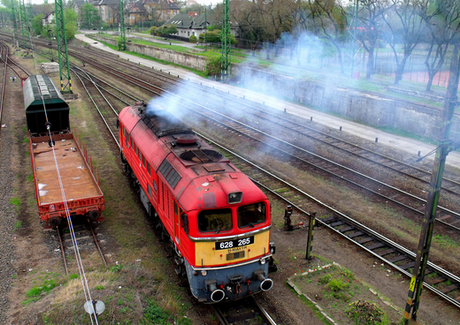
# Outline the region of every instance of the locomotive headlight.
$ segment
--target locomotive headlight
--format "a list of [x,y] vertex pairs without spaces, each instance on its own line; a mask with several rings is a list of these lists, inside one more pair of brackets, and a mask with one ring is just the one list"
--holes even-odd
[[261,258],[260,261],[260,262],[262,265],[265,264],[266,260],[265,258]]
[[228,203],[238,203],[242,201],[243,192],[233,192],[228,194]]
[[207,275],[207,271],[206,270],[202,270],[204,271],[201,271],[202,276],[206,276]]

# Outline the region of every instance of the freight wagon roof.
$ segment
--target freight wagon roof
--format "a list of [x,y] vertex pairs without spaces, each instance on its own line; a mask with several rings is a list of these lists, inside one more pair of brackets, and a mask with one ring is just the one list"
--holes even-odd
[[[49,76],[45,75],[32,75],[25,81],[23,89],[24,98],[24,102],[26,111],[43,110],[43,103],[46,105],[51,105],[54,107],[58,106],[62,109],[66,110],[70,109],[64,98],[53,82]],[[43,97],[43,101],[42,100],[42,95]]]
[[34,136],[48,132],[47,127],[50,123],[50,131],[54,133],[59,132],[64,132],[69,131],[70,127],[69,116],[69,107],[61,94],[49,76],[45,75],[33,75],[28,78],[24,84],[23,90],[24,98],[24,102],[26,113],[27,127],[30,132]]

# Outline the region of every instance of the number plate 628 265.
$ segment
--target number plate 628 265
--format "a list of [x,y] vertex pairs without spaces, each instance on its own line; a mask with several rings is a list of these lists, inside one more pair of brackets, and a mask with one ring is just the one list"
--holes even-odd
[[220,242],[216,242],[215,245],[215,249],[217,250],[228,249],[249,245],[254,243],[254,236],[233,240]]

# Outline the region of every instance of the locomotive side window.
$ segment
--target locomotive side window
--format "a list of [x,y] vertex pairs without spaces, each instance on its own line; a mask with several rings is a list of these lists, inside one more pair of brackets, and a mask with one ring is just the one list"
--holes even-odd
[[155,180],[153,180],[153,185],[156,192],[157,190],[157,184]]
[[146,163],[145,156],[142,156],[142,160],[144,168],[146,167]]
[[147,169],[150,176],[151,174],[151,166],[149,162],[147,162]]
[[239,228],[250,227],[254,227],[254,225],[265,222],[266,220],[266,213],[265,204],[261,202],[262,203],[258,203],[239,207],[237,211],[237,215],[238,225]]
[[153,196],[152,197],[152,192],[151,188],[149,184],[147,184],[148,192],[149,197],[152,198]]
[[123,134],[125,138],[126,143],[127,147],[129,142],[128,140],[127,133],[125,128],[123,128]]
[[220,209],[218,210],[205,210],[200,212],[198,216],[198,221],[199,231],[204,232],[208,232],[213,231],[217,233],[223,230],[228,230],[232,228],[232,213],[231,209]]
[[187,214],[183,213],[181,215],[181,227],[185,229],[183,230],[187,233],[188,233],[189,227],[188,221],[188,217]]
[[177,203],[178,202],[174,201],[174,212],[177,216],[178,214],[178,208]]

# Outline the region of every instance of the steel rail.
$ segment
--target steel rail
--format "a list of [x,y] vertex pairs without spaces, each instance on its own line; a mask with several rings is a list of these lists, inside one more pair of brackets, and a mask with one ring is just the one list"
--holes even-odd
[[78,78],[85,89],[88,95],[94,106],[98,112],[103,121],[111,135],[118,147],[121,148],[117,138],[112,131],[103,115],[98,106],[94,100],[85,84],[78,73],[77,73],[72,69],[71,69]]
[[221,310],[216,305],[212,305],[212,308],[216,316],[221,323],[223,325],[230,325],[228,321],[226,319]]
[[[216,147],[223,149],[239,159],[252,166],[265,174],[277,180],[286,186],[295,190],[322,207],[326,209],[370,235],[380,240],[390,247],[394,248],[415,260],[416,254],[403,246],[382,235],[370,228],[360,223],[343,213],[319,200],[295,186],[261,167],[244,157],[240,155],[211,139],[195,131],[195,133]],[[319,219],[316,219],[320,224],[344,238],[350,241],[375,257],[394,268],[394,269],[410,278],[412,274],[408,272],[356,241]],[[287,198],[265,185],[252,178],[250,179],[264,188],[274,195],[295,207],[295,208],[309,217],[310,213],[304,210]],[[429,261],[427,265],[435,271],[449,279],[451,279],[460,284],[460,277],[459,277]],[[460,308],[460,302],[437,289],[433,287],[428,283],[424,282],[425,287],[447,301]]]
[[[422,203],[426,203],[425,199],[421,198],[371,177],[368,176],[342,165],[297,146],[290,143],[282,139],[273,136],[269,134],[216,111],[199,104],[195,103],[189,99],[175,94],[165,89],[151,84],[136,77],[133,77],[128,74],[119,71],[114,68],[98,62],[94,60],[91,60],[95,65],[102,66],[116,73],[149,86],[163,91],[162,95],[140,84],[136,84],[136,85],[152,92],[190,109],[194,112],[225,126],[233,128],[237,132],[243,134],[240,130],[221,122],[184,104],[184,101],[206,110],[234,123],[264,136],[278,141],[284,144],[301,151],[314,157],[320,159],[354,174],[372,181],[380,185],[416,200]],[[423,212],[422,212],[393,199],[387,196],[383,195],[364,186],[322,168],[306,161],[298,157],[295,157],[305,163],[309,164],[342,180],[349,182],[354,185],[364,189],[388,201],[390,201],[414,212],[423,216]],[[455,216],[460,219],[460,213],[453,211],[442,206],[438,206],[438,210]],[[460,232],[460,228],[446,222],[437,218],[437,222]],[[177,99],[170,98],[164,94],[168,94]],[[287,154],[280,149],[267,144],[268,145]],[[256,139],[258,141],[265,143],[260,140]]]
[[59,227],[57,227],[56,230],[58,238],[58,239],[60,246],[61,253],[63,260],[64,268],[67,276],[69,274],[68,269],[67,261],[66,260],[65,249],[60,232],[61,231]]
[[[263,324],[273,325],[277,325],[277,324],[266,310],[262,306],[256,299],[253,295],[243,299],[244,305],[245,307],[249,307],[254,310],[256,310],[259,312],[253,312],[249,314],[245,315],[240,315],[236,317],[241,319],[235,319],[235,317],[230,316],[226,317],[222,311],[222,308],[228,308],[228,305],[216,304],[211,305],[212,308],[216,316],[222,325],[228,325],[236,323],[247,323],[249,319],[254,319],[255,316],[261,316],[265,322]],[[235,310],[236,306],[233,306],[228,309],[231,310]]]
[[266,320],[267,320],[270,325],[276,325],[276,323],[266,311],[255,298],[253,295],[252,298],[254,303],[258,308],[262,314],[265,319]]
[[8,57],[8,52],[9,48],[2,42],[1,45],[1,53],[0,58],[1,56],[2,61],[4,61],[4,68],[2,82],[1,98],[0,109],[0,135],[1,133],[3,116],[6,88],[7,77]]
[[88,222],[88,223],[95,246],[96,246],[102,260],[105,266],[107,266],[107,263],[104,255],[99,245],[97,237],[94,231],[94,229],[91,222]]
[[[406,275],[410,276],[410,274],[397,266],[378,255],[375,255],[376,257],[390,265],[394,266],[396,270],[397,269],[400,269],[402,273],[406,274]],[[429,265],[438,271],[441,272],[442,268],[439,268],[430,262],[429,261]],[[428,285],[428,289],[429,289],[435,292],[440,291]],[[414,255],[412,252],[408,251],[405,253],[412,256]],[[347,237],[343,234],[342,234],[336,230],[333,230],[342,236]],[[360,245],[363,249],[367,249],[364,246]],[[427,286],[427,285],[425,282],[425,286]],[[451,275],[455,277],[455,276],[451,274]],[[448,272],[447,272],[448,274],[450,273]]]
[[[254,132],[276,141],[307,154],[361,177],[367,179],[401,194],[416,200],[422,203],[426,203],[425,199],[416,196],[412,194],[385,183],[328,159],[318,155],[286,141],[259,130],[253,127],[198,104],[196,105],[214,113],[219,116]],[[336,177],[341,180],[348,182],[384,199],[390,201],[423,216],[424,213],[418,210],[373,190],[346,178],[314,164],[270,144],[245,133],[233,126],[227,124],[196,110],[191,109],[196,113],[228,128],[229,128],[238,133],[251,138],[267,146],[297,159],[302,162]],[[442,206],[438,206],[438,210],[455,216],[460,219],[460,213],[453,211]],[[455,230],[460,231],[460,228],[436,218],[437,222]],[[184,105],[184,107],[190,108]]]
[[[358,149],[377,156],[389,161],[414,170],[424,174],[428,177],[431,177],[431,172],[385,155],[339,138],[299,123],[291,119],[288,119],[278,114],[272,113],[266,109],[262,110],[254,106],[241,101],[235,107],[241,109],[241,105],[261,112],[263,115],[258,117],[264,119],[271,120],[265,116],[274,117],[297,127],[305,129],[322,136]],[[429,184],[429,182],[419,177],[403,171],[401,170],[352,151],[329,142],[318,138],[314,138],[315,141],[321,142],[339,150],[345,151],[349,154],[359,157],[368,161],[384,167],[413,179],[417,180],[425,184]],[[176,84],[179,83],[189,87],[191,85],[183,79],[172,77],[162,72],[160,73],[153,69],[148,69],[143,66],[139,66],[144,72],[152,74],[156,77]],[[108,58],[111,60],[127,67],[132,67],[133,63],[123,62],[125,61],[115,58]],[[212,95],[216,95],[216,89],[207,90],[207,87],[198,87],[203,91],[207,92]],[[444,180],[460,187],[460,182],[444,177]],[[447,192],[459,194],[446,187],[445,182],[442,188]],[[311,135],[297,130],[293,130],[303,135],[311,137]],[[222,91],[218,91],[220,97],[227,95],[227,93]],[[230,96],[225,97],[234,101],[236,99]]]

